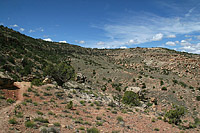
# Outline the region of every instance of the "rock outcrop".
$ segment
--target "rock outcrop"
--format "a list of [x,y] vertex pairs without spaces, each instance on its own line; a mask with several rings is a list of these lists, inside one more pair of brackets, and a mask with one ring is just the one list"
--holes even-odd
[[0,72],[0,89],[6,89],[15,87],[13,83],[14,83],[13,79],[8,75],[2,72]]

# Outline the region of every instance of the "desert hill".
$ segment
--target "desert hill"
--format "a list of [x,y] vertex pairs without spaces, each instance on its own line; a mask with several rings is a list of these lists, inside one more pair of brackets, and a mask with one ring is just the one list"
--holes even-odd
[[2,132],[86,132],[114,132],[112,133],[122,132],[199,132],[200,114],[200,55],[177,51],[164,48],[145,48],[115,49],[91,49],[65,43],[49,42],[29,37],[6,27],[0,25],[0,99],[0,116]]

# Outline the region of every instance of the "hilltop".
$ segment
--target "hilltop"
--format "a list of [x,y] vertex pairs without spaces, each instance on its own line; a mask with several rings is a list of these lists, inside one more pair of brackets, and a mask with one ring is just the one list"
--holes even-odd
[[65,43],[49,42],[39,39],[35,39],[22,34],[6,27],[0,25],[0,81],[1,87],[0,114],[1,126],[2,132],[43,132],[53,130],[53,132],[84,132],[97,129],[101,132],[158,132],[178,132],[182,131],[199,132],[200,126],[199,106],[200,102],[200,55],[177,51],[164,48],[145,48],[115,49],[91,49]]

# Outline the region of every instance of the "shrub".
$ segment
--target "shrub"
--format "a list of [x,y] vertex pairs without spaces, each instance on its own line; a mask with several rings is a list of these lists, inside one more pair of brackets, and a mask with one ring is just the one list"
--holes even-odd
[[40,111],[37,111],[35,112],[39,115],[43,115],[44,114]]
[[39,79],[33,79],[31,83],[32,85],[39,86],[43,85],[42,81]]
[[182,87],[186,88],[188,86],[183,82],[179,82],[179,83]]
[[32,121],[27,121],[26,123],[25,121],[25,126],[29,128],[32,128],[36,126],[36,124]]
[[94,127],[93,128],[87,129],[87,133],[100,133],[98,129]]
[[99,116],[96,117],[97,120],[101,120],[102,118]]
[[29,97],[30,96],[26,93],[23,93],[24,98],[25,97]]
[[181,122],[181,117],[184,116],[185,112],[185,108],[181,106],[175,106],[174,109],[168,111],[165,115],[165,118],[166,116],[169,120],[168,121],[169,123],[173,123],[177,125]]
[[168,89],[165,87],[163,87],[160,89],[166,91]]
[[45,69],[44,70],[44,74],[47,75],[48,75],[54,78],[54,79],[58,84],[58,85],[62,86],[62,84],[71,79],[74,79],[75,77],[75,71],[73,67],[68,63],[64,62],[62,62],[56,65],[47,65]]
[[117,119],[118,122],[124,121],[122,117],[120,116],[118,116]]
[[73,102],[71,101],[67,104],[66,108],[67,106],[67,109],[72,109],[73,107]]
[[106,91],[107,90],[106,86],[104,86],[100,89],[103,91]]
[[10,98],[9,98],[7,100],[8,104],[9,102],[11,104],[16,102],[12,99]]
[[61,125],[61,124],[57,122],[53,124],[55,125],[53,126],[60,127]]
[[56,114],[51,111],[50,112],[49,110],[48,115],[54,115]]
[[177,84],[179,82],[176,80],[172,80],[174,84]]
[[134,106],[139,106],[140,104],[140,102],[138,94],[135,93],[131,91],[126,91],[124,94],[123,99],[122,97],[122,101],[125,105],[126,104]]
[[23,113],[22,112],[18,112],[16,115],[17,118],[22,118],[23,117]]
[[196,100],[199,101],[200,101],[200,96],[196,96]]
[[103,123],[99,121],[97,121],[96,124],[98,126],[103,126]]
[[38,117],[33,120],[36,121],[43,123],[49,123],[48,119],[44,119],[43,117]]
[[164,85],[164,83],[161,79],[160,84],[160,86]]
[[15,118],[11,118],[13,119],[9,119],[9,123],[12,124],[17,124],[17,122]]

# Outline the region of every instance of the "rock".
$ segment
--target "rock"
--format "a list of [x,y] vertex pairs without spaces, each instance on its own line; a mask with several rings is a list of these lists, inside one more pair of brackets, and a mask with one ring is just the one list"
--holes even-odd
[[120,121],[119,124],[123,127],[125,127],[125,122],[124,121]]
[[67,82],[63,84],[63,88],[72,89],[80,89],[79,85],[75,82],[74,81],[70,81],[68,82]]
[[46,77],[43,81],[42,83],[49,84],[47,83],[51,83],[51,81],[50,77]]
[[60,133],[59,129],[55,127],[51,127],[47,129],[47,132],[50,133]]
[[85,83],[86,79],[86,77],[81,73],[77,73],[76,81],[79,83]]
[[14,83],[13,79],[8,75],[2,72],[0,72],[0,89],[4,89],[11,88],[15,87],[13,83]]
[[131,86],[127,88],[126,91],[133,91],[135,93],[140,94],[141,90],[141,88],[137,87],[136,87]]

